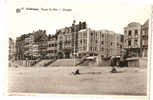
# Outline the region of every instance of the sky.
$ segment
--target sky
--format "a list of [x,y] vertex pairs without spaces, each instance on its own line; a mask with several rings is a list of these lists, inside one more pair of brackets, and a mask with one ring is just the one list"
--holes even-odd
[[[80,21],[86,21],[89,28],[97,30],[100,30],[105,29],[113,31],[117,33],[123,34],[123,28],[127,26],[130,22],[138,22],[142,24],[149,18],[150,14],[150,7],[147,5],[142,4],[117,2],[113,3],[107,2],[100,2],[96,1],[85,2],[78,1],[74,2],[67,1],[59,2],[55,2],[47,0],[32,0],[34,1],[28,0],[6,0],[5,4],[6,9],[5,13],[6,17],[6,31],[8,35],[8,37],[10,37],[14,39],[19,36],[23,34],[29,33],[35,31],[39,29],[46,30],[48,35],[49,34],[55,34],[57,28],[58,29],[63,28],[67,26],[71,26],[72,23],[75,18],[77,24]],[[55,10],[47,11],[41,10],[42,8],[45,9],[54,8],[59,9],[61,10],[53,11]],[[16,13],[16,8],[23,9],[20,13]],[[26,10],[26,8],[36,8],[40,10]],[[63,8],[71,10],[72,11],[62,11]]]

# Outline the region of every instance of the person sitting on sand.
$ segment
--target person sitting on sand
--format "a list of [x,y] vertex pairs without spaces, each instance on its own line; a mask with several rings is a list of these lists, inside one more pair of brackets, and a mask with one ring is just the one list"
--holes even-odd
[[111,59],[111,64],[112,70],[109,72],[113,73],[117,73],[117,71],[115,67],[116,65],[116,61],[114,56],[112,56]]
[[80,75],[79,69],[78,69],[74,72],[71,73],[74,75]]

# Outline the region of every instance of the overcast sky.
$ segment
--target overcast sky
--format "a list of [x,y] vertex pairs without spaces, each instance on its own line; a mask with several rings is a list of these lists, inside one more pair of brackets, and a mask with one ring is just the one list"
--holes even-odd
[[[5,1],[6,7],[6,24],[7,28],[6,31],[8,34],[8,36],[14,38],[14,39],[22,34],[29,33],[33,31],[34,30],[35,31],[39,29],[47,30],[47,34],[55,34],[57,28],[58,29],[63,28],[71,25],[74,19],[75,19],[77,24],[80,21],[86,21],[89,27],[93,29],[99,30],[102,29],[106,29],[114,31],[117,33],[119,33],[123,34],[123,29],[128,23],[133,22],[138,22],[142,24],[149,18],[149,11],[150,7],[147,5],[137,4],[125,3],[121,3],[95,2],[48,2],[48,0],[39,0],[31,2],[30,0],[16,0],[19,2],[15,2],[15,0],[9,0]],[[62,10],[54,11],[44,11],[40,10],[42,8],[49,8],[64,9],[62,8],[68,9],[72,9],[72,11],[60,11]],[[25,8],[20,13],[16,13],[16,8]],[[24,10],[27,8],[38,8],[39,10],[38,11],[34,10]]]

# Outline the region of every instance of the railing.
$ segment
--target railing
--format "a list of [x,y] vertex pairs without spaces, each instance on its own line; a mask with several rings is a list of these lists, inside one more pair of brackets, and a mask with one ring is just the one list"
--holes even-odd
[[45,64],[42,66],[48,66],[57,60],[58,59],[54,59]]
[[41,61],[43,60],[39,58],[39,59],[35,61],[30,65],[33,66],[40,62]]

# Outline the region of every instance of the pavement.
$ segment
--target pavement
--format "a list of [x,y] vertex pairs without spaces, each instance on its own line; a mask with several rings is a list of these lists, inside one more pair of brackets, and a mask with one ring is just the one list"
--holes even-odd
[[[118,73],[110,73],[111,69],[111,67],[91,67],[87,66],[81,67],[64,67],[60,66],[62,67],[19,67],[17,68],[13,67],[9,67],[8,72],[8,92],[11,93],[42,93],[73,94],[86,94],[107,95],[125,95],[144,96],[148,93],[146,93],[147,89],[147,69],[145,68],[117,68]],[[81,74],[79,75],[75,75],[71,74],[77,69],[79,69]]]

